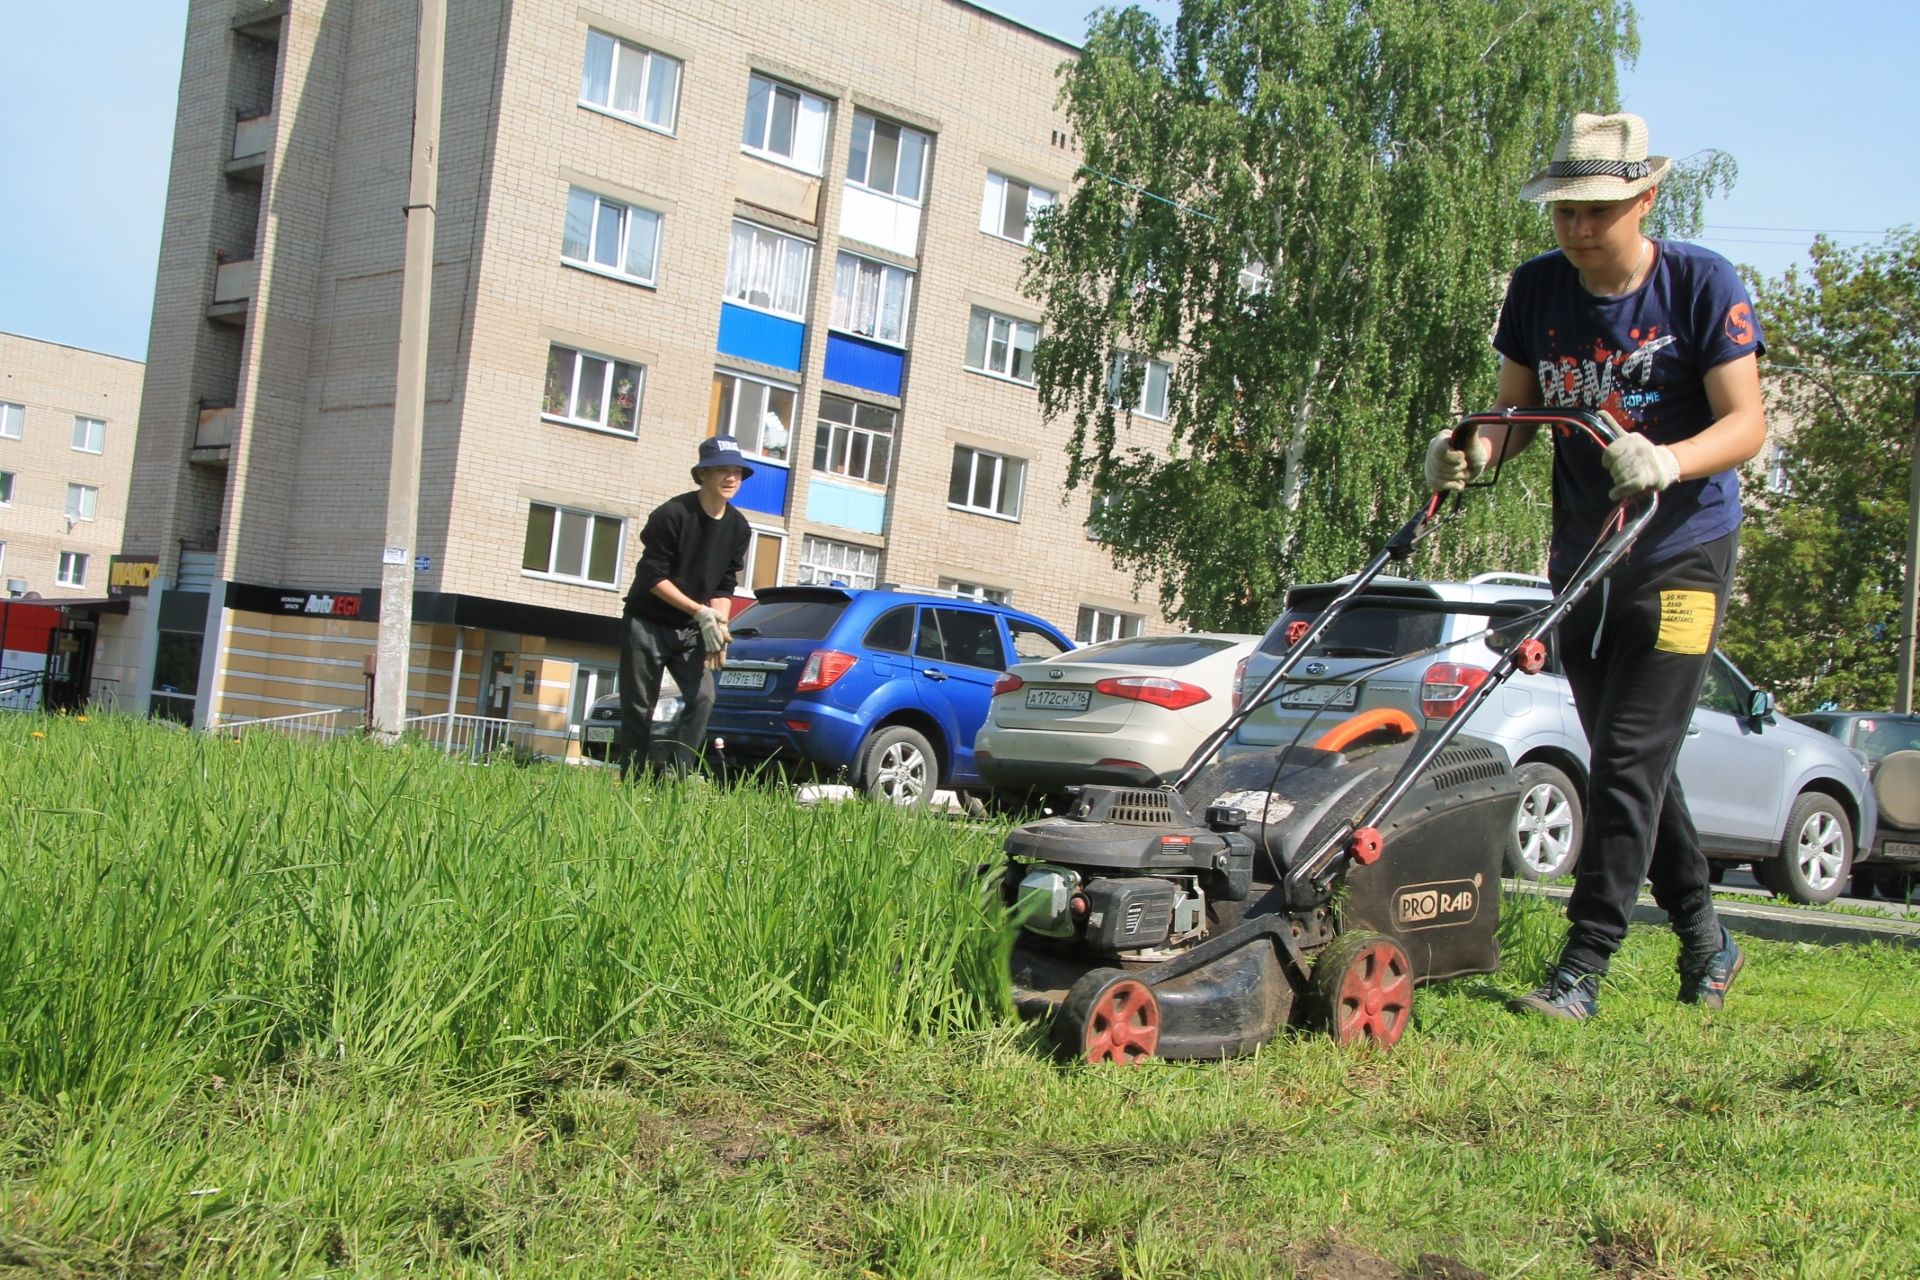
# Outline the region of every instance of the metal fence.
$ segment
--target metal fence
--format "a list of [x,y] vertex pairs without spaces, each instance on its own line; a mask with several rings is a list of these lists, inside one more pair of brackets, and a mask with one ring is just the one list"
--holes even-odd
[[208,731],[215,736],[241,737],[252,733],[267,733],[304,740],[324,740],[362,732],[364,715],[359,708],[335,708],[274,717],[229,720],[210,726]]
[[432,744],[451,755],[462,755],[475,760],[484,760],[503,750],[531,751],[531,725],[507,719],[448,713],[440,714],[410,717],[403,722],[407,731],[419,734]]

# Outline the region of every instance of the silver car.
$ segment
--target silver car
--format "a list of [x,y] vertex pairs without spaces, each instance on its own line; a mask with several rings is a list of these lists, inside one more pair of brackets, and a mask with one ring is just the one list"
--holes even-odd
[[[1878,818],[1874,796],[1861,762],[1832,739],[1774,713],[1772,695],[1755,688],[1722,653],[1715,651],[1683,745],[1677,771],[1704,850],[1717,869],[1746,862],[1774,893],[1805,903],[1830,901],[1844,888],[1857,847],[1870,847]],[[1281,688],[1240,726],[1222,754],[1289,745],[1338,745],[1342,722],[1378,709],[1412,732],[1439,726],[1497,663],[1501,626],[1540,608],[1551,596],[1543,579],[1496,573],[1460,583],[1380,578],[1325,633]],[[1569,874],[1579,857],[1588,746],[1550,640],[1548,669],[1534,675],[1516,674],[1474,712],[1465,731],[1502,745],[1524,784],[1505,852],[1509,873],[1534,880]],[[1242,674],[1242,694],[1257,690],[1295,638],[1342,588],[1332,583],[1297,587]]]

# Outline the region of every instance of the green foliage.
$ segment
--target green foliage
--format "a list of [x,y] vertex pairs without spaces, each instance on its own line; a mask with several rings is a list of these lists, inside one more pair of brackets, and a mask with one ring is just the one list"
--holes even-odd
[[[1615,64],[1636,51],[1631,8],[1621,0],[1573,6],[1490,0],[1187,0],[1170,28],[1136,8],[1103,11],[1091,26],[1083,57],[1065,70],[1063,98],[1084,152],[1077,190],[1042,219],[1027,283],[1049,318],[1036,362],[1043,410],[1071,424],[1071,476],[1113,499],[1097,530],[1123,564],[1159,584],[1169,612],[1194,626],[1258,630],[1290,583],[1349,572],[1413,511],[1424,443],[1459,411],[1492,403],[1497,365],[1489,342],[1505,270],[1553,243],[1543,213],[1516,197],[1573,111],[1609,108],[1616,98]],[[1431,544],[1422,571],[1537,567],[1546,537],[1546,449],[1511,466],[1499,492],[1475,497],[1461,530]],[[1173,447],[1136,429],[1109,386],[1115,350],[1179,354],[1169,403]],[[1239,275],[1248,262],[1264,263],[1271,287],[1244,289]],[[1726,174],[1710,160],[1696,167],[1696,189]],[[1137,361],[1117,398],[1135,398]]]
[[1765,456],[1750,470],[1744,492],[1749,511],[1736,587],[1741,605],[1730,612],[1723,643],[1754,679],[1774,689],[1787,710],[1890,707],[1894,699],[1914,440],[1920,354],[1920,229],[1895,230],[1879,245],[1848,250],[1817,239],[1807,276],[1791,268],[1782,279],[1763,282],[1755,294],[1770,351],[1764,370],[1771,437],[1786,451],[1784,492],[1769,489]]

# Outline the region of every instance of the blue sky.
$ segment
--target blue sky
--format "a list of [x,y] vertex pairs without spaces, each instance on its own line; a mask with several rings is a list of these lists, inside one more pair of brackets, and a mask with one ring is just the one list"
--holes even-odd
[[[1623,82],[1625,105],[1649,118],[1655,151],[1681,156],[1714,146],[1734,154],[1742,172],[1734,192],[1709,206],[1704,244],[1773,276],[1801,259],[1816,230],[1844,244],[1870,243],[1894,226],[1920,221],[1920,130],[1912,127],[1913,51],[1920,48],[1920,6],[1908,0],[1851,0],[1818,7],[1801,0],[1648,0],[1640,6],[1642,57]],[[0,330],[136,358],[145,358],[185,22],[186,0],[100,0],[88,5],[12,5],[0,51],[0,313]],[[988,0],[1000,12],[1076,41],[1091,7],[1082,0]],[[1144,7],[1168,20],[1178,11],[1172,0],[1145,0]],[[77,72],[86,82],[79,93],[66,81]]]

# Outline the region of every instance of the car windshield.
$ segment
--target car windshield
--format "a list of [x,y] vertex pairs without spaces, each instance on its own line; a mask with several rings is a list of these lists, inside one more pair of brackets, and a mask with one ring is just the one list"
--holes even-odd
[[[1342,613],[1318,639],[1312,651],[1316,656],[1394,658],[1435,647],[1440,643],[1445,614],[1396,608],[1389,604],[1357,603]],[[1288,652],[1290,632],[1296,635],[1310,625],[1333,596],[1296,600],[1267,633],[1260,648],[1263,653],[1277,656]]]
[[729,622],[729,628],[734,635],[790,639],[816,640],[824,638],[847,606],[846,599],[810,599],[759,600]]
[[1872,761],[1877,761],[1894,752],[1906,750],[1920,750],[1920,719],[1871,717],[1856,720],[1853,745]]
[[1138,637],[1111,641],[1076,650],[1059,658],[1058,662],[1089,662],[1122,664],[1149,667],[1177,667],[1189,665],[1230,647],[1234,642],[1226,639],[1190,636],[1164,636],[1160,637]]

